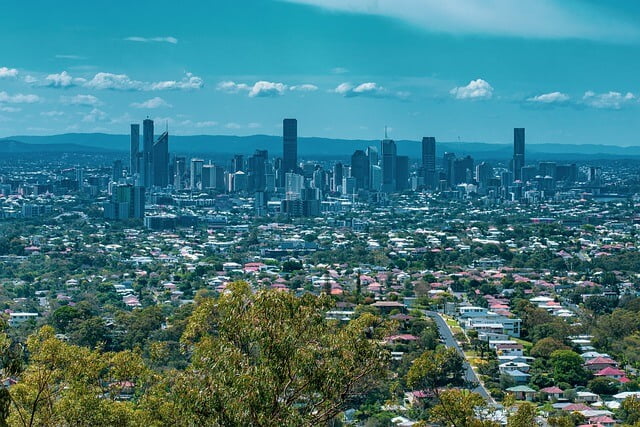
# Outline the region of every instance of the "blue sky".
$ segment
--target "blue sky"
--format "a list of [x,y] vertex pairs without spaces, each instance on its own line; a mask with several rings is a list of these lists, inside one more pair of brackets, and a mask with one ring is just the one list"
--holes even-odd
[[127,133],[129,122],[141,121],[147,115],[169,125],[174,134],[279,134],[282,117],[298,117],[300,135],[353,138],[381,138],[386,124],[395,139],[417,139],[430,134],[443,141],[509,142],[513,127],[526,127],[529,143],[589,143],[627,145],[640,145],[640,2],[631,0],[320,0],[113,1],[99,4],[69,0],[62,6],[53,2],[36,0],[28,3],[4,2],[0,24],[0,136],[73,132]]

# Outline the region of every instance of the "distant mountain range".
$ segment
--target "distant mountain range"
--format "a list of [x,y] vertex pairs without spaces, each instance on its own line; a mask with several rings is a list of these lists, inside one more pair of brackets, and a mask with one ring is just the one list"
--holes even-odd
[[[97,133],[91,134],[66,134],[47,136],[16,136],[0,139],[0,153],[57,152],[127,152],[129,148],[129,136]],[[235,136],[196,135],[194,136],[170,136],[170,152],[184,154],[225,156],[238,153],[247,154],[253,153],[257,149],[267,149],[271,155],[282,155],[282,140],[280,136],[258,135],[240,137]],[[640,147],[625,147],[606,145],[580,144],[544,144],[527,144],[527,157],[531,160],[551,159],[561,161],[570,161],[596,159],[640,158]],[[372,145],[379,147],[380,140],[353,140],[310,137],[300,137],[298,151],[300,157],[335,158],[344,158],[349,156],[356,150]],[[478,142],[437,142],[438,156],[446,152],[453,152],[460,156],[468,154],[479,160],[489,159],[496,160],[510,159],[512,152],[512,144],[493,144]],[[398,154],[417,158],[421,157],[421,144],[417,141],[399,140],[398,145]]]

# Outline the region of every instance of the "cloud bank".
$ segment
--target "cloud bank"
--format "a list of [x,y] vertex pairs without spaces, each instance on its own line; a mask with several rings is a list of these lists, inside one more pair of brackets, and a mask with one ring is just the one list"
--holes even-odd
[[640,39],[640,30],[638,26],[593,5],[574,0],[386,0],[282,0],[288,2],[309,5],[342,12],[384,16],[405,21],[429,31],[456,34],[473,34],[524,37],[528,38],[565,39],[569,38],[626,42]]

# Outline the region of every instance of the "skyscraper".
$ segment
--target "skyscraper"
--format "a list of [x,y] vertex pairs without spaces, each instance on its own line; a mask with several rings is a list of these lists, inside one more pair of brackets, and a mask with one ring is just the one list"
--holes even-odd
[[296,172],[297,168],[297,119],[283,119],[283,159],[282,166],[284,174],[291,172]]
[[240,154],[236,154],[233,158],[232,163],[232,172],[234,172],[245,171],[244,162],[244,156]]
[[514,145],[513,166],[513,170],[514,180],[522,180],[522,176],[521,171],[525,164],[525,128],[514,128]]
[[256,150],[253,156],[249,157],[247,164],[248,180],[248,189],[251,191],[265,191],[266,185],[266,169],[268,158],[268,154],[267,150]]
[[164,132],[153,145],[151,166],[152,176],[151,185],[164,188],[168,186],[169,182],[169,162],[168,139],[169,137],[168,132]]
[[112,179],[114,182],[118,182],[123,176],[123,168],[122,161],[120,160],[115,160],[113,164],[113,168]]
[[363,150],[356,150],[351,158],[351,175],[356,181],[356,190],[368,188],[369,174],[369,162],[367,156]]
[[190,187],[192,190],[197,189],[202,189],[202,178],[204,161],[201,159],[191,158],[190,177]]
[[390,139],[385,139],[381,142],[382,164],[382,186],[381,191],[388,193],[396,191],[396,164],[397,150],[395,142]]
[[409,188],[409,156],[396,156],[396,190],[401,191]]
[[143,173],[143,181],[144,187],[148,188],[153,184],[151,173],[152,175],[152,165],[151,167],[154,139],[154,124],[153,120],[147,118],[143,122],[143,169],[138,172]]
[[436,170],[436,142],[435,137],[423,137],[422,142],[422,163],[421,165],[424,176],[424,183],[427,188],[434,189],[436,185],[436,178],[435,174]]
[[341,162],[338,162],[334,165],[333,170],[333,184],[331,190],[334,192],[338,192],[340,187],[342,186],[343,174],[343,166]]
[[138,172],[139,162],[139,150],[140,128],[140,124],[131,124],[130,149],[130,175],[133,175]]

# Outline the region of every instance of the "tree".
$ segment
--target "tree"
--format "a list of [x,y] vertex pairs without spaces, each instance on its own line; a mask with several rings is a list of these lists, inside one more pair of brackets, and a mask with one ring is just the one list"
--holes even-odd
[[456,349],[440,347],[436,351],[429,350],[425,351],[422,355],[415,359],[407,374],[407,384],[411,387],[421,390],[428,390],[438,394],[438,389],[442,387],[463,385],[464,381],[464,359]]
[[580,355],[570,350],[557,350],[550,354],[550,362],[553,369],[553,375],[556,382],[566,382],[573,385],[585,385],[591,374],[583,368],[583,361]]
[[191,351],[191,364],[185,371],[169,373],[164,382],[152,390],[140,403],[151,416],[150,424],[168,425],[176,422],[176,416],[181,425],[259,425],[263,426],[320,425],[332,419],[351,402],[360,398],[380,380],[386,378],[389,355],[380,342],[389,331],[389,324],[370,314],[364,314],[344,326],[325,319],[325,314],[332,304],[328,297],[316,297],[308,294],[298,298],[291,293],[265,290],[253,294],[247,283],[232,283],[227,292],[216,299],[202,300],[194,311],[181,342]]
[[610,378],[604,377],[598,377],[593,379],[588,383],[588,387],[590,391],[599,395],[615,395],[618,391],[618,382]]
[[449,389],[441,392],[437,404],[430,410],[430,417],[432,421],[448,426],[463,427],[496,427],[500,425],[493,421],[481,418],[483,414],[488,414],[488,409],[485,401],[479,394],[464,390]]
[[640,422],[640,400],[633,396],[625,399],[622,403],[620,409],[620,415],[622,419],[625,423],[629,425],[633,425]]
[[538,358],[548,358],[554,351],[559,350],[570,350],[570,348],[560,341],[556,339],[551,337],[547,337],[540,340],[531,348],[530,352],[531,356]]
[[526,402],[519,405],[516,413],[509,417],[507,425],[509,427],[530,427],[536,425],[536,421],[535,421],[537,413],[536,408],[534,405],[528,402]]

